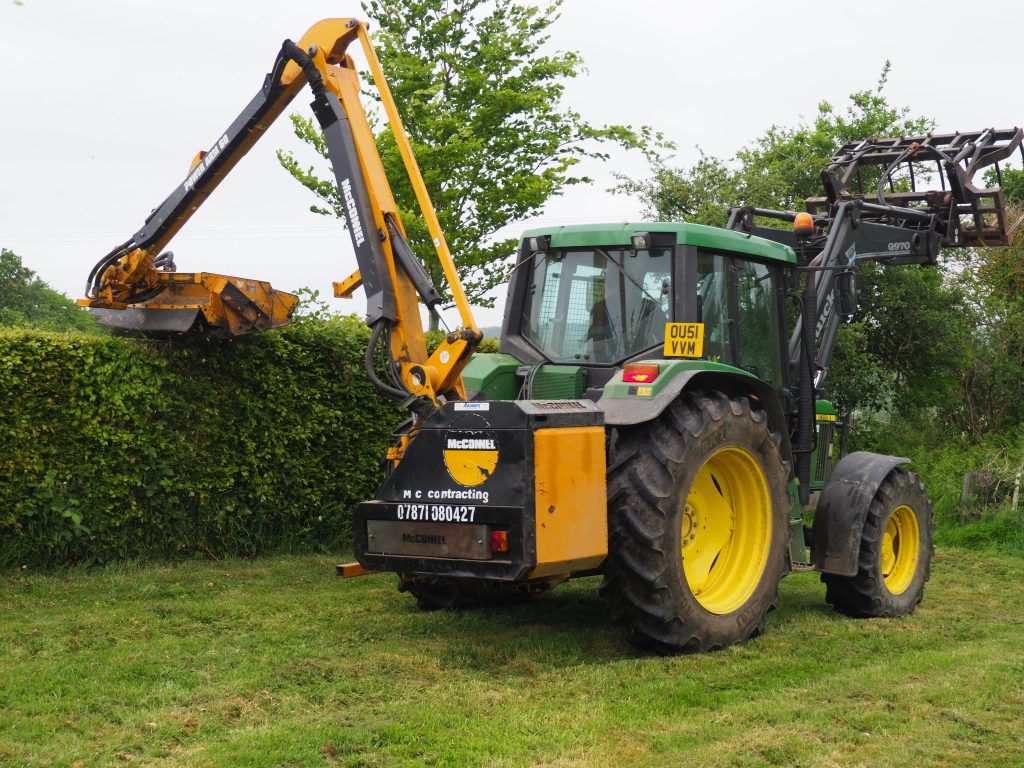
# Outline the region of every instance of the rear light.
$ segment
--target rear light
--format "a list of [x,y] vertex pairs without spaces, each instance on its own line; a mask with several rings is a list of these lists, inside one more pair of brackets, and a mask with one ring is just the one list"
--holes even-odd
[[508,532],[503,530],[491,531],[491,551],[494,553],[506,553],[509,551]]
[[630,383],[639,383],[644,384],[652,382],[657,378],[660,370],[658,364],[626,364],[623,369],[623,382]]

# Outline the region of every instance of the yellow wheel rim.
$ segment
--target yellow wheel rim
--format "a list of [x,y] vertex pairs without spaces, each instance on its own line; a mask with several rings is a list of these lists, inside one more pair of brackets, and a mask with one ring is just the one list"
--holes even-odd
[[745,604],[761,580],[769,554],[772,530],[772,506],[768,483],[758,462],[749,452],[740,448],[725,448],[713,454],[698,471],[686,501],[680,528],[683,569],[690,590],[702,607],[714,614],[729,614]]
[[882,541],[881,556],[881,570],[886,588],[893,594],[900,594],[908,588],[916,571],[919,555],[919,525],[914,510],[905,504],[895,509],[887,522]]

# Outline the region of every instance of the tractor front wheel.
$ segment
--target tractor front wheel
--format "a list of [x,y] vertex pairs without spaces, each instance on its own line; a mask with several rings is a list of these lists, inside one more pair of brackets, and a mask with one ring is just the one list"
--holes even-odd
[[787,565],[789,496],[787,466],[781,458],[779,434],[771,432],[766,413],[744,396],[732,397],[714,391],[686,393],[653,422],[616,431],[610,445],[608,590],[622,603],[637,644],[667,653],[714,650],[760,634],[767,613],[778,604],[778,585]]
[[926,583],[930,576],[930,564],[934,549],[932,541],[933,533],[932,510],[925,487],[915,473],[896,467],[890,472],[870,503],[860,542],[857,573],[851,577],[822,573],[822,580],[826,585],[826,601],[841,613],[858,618],[893,617],[911,614],[922,599]]

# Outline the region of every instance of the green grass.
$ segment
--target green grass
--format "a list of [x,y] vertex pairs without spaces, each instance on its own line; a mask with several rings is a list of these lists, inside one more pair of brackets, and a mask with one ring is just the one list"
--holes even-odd
[[114,567],[54,575],[21,574],[0,578],[0,764],[7,766],[287,766],[495,765],[500,766],[819,766],[1024,765],[1024,559],[949,549],[939,552],[925,602],[911,618],[854,622],[830,612],[816,574],[793,574],[782,582],[783,606],[769,618],[767,634],[747,644],[709,655],[668,658],[640,656],[625,642],[624,629],[609,625],[595,579],[580,580],[524,605],[456,613],[420,613],[387,575],[335,582],[331,560],[318,556]]

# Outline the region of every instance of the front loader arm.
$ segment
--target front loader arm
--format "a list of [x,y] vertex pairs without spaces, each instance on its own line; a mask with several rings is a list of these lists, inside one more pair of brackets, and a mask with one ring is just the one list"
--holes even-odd
[[[1010,221],[1000,185],[985,189],[975,185],[975,175],[993,165],[1000,180],[999,163],[1019,150],[1024,160],[1024,129],[1011,129],[866,140],[847,144],[836,153],[822,175],[826,196],[806,199],[807,212],[777,211],[746,206],[731,209],[727,227],[790,245],[797,252],[798,270],[804,277],[801,311],[789,341],[789,365],[797,384],[796,461],[802,503],[807,503],[817,390],[823,385],[842,319],[853,315],[856,301],[855,274],[861,263],[936,265],[940,249],[1007,245],[1024,218]],[[940,189],[921,189],[921,163],[935,162]],[[758,218],[793,224],[794,230],[756,224]],[[800,218],[802,235],[795,229]]]
[[[110,325],[227,336],[287,323],[296,297],[271,290],[268,284],[203,273],[177,273],[166,245],[305,85],[313,92],[312,108],[325,136],[359,270],[335,286],[336,295],[347,296],[361,285],[367,294],[367,322],[373,330],[367,356],[368,372],[382,394],[404,401],[416,410],[437,406],[439,396],[464,399],[461,371],[481,337],[374,50],[363,22],[353,19],[327,19],[311,27],[297,44],[286,40],[260,90],[210,149],[197,155],[187,177],[149,217],[139,231],[97,263],[90,274],[82,304],[100,312]],[[450,334],[433,355],[428,353],[419,312],[419,299],[434,309],[442,300],[406,240],[404,228],[360,98],[360,85],[356,67],[346,49],[357,40],[361,43],[462,320],[463,330]],[[388,383],[378,379],[373,366],[377,343],[383,339],[386,345]],[[201,306],[205,322],[183,328],[179,314],[183,307]],[[262,303],[254,300],[253,286],[263,287]]]

